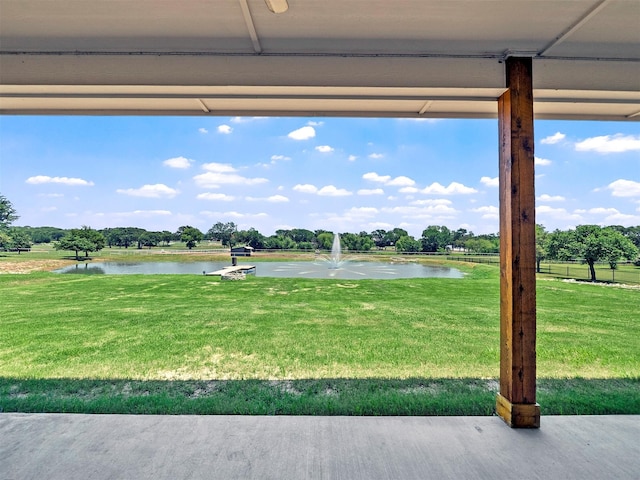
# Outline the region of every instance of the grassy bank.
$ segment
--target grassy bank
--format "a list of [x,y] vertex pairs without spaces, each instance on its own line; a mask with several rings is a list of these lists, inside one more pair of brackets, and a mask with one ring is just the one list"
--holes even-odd
[[[174,413],[341,414],[491,414],[499,369],[499,299],[497,270],[493,267],[475,266],[464,279],[361,280],[357,281],[251,278],[243,282],[220,282],[217,278],[181,275],[64,276],[52,274],[0,275],[3,315],[0,325],[0,407],[5,411],[72,411]],[[544,413],[640,413],[640,325],[634,312],[640,311],[639,290],[541,280],[538,289],[538,355],[539,399]]]

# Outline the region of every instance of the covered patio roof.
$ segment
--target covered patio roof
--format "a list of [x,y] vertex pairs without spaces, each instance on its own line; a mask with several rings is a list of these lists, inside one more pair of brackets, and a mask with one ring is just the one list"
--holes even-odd
[[634,0],[261,0],[0,0],[0,114],[224,115],[335,116],[498,118],[500,209],[500,389],[495,412],[513,427],[540,427],[540,408],[536,401],[536,328],[534,118],[565,119],[640,120],[640,1]]
[[0,0],[0,114],[212,115],[338,116],[496,118],[498,97],[506,90],[504,60],[510,56],[532,57],[535,118],[554,119],[640,120],[640,3],[636,0],[327,0],[187,0]]

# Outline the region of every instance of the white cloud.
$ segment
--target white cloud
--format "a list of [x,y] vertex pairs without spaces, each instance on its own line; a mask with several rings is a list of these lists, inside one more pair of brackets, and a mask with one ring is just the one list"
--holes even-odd
[[248,201],[257,201],[261,202],[278,203],[285,203],[290,201],[287,197],[280,195],[275,195],[268,197],[264,198],[248,197],[244,198]]
[[334,151],[334,148],[328,145],[323,145],[321,146],[317,146],[316,145],[315,150],[322,153],[329,153]]
[[204,193],[198,194],[196,198],[200,200],[223,201],[232,201],[236,198],[233,196],[221,193],[216,193],[206,192]]
[[[596,221],[598,224],[605,225],[609,225],[616,224],[626,226],[637,225],[640,221],[640,216],[638,215],[626,214],[621,212],[615,208],[596,207],[588,210],[577,210],[573,213],[579,214],[583,214],[587,213],[594,216],[605,217]],[[595,219],[590,222],[596,223]]]
[[307,125],[312,126],[321,126],[325,123],[321,121],[309,121],[308,120]]
[[446,199],[419,199],[421,200],[416,200],[411,202],[411,205],[451,205],[452,203],[450,200]]
[[560,132],[556,132],[553,136],[549,136],[541,140],[542,145],[543,144],[556,144],[563,140],[566,136],[566,135]]
[[309,184],[298,184],[293,187],[293,191],[297,191],[303,193],[311,193],[309,194],[317,193],[318,189],[316,186]]
[[149,198],[174,198],[179,192],[179,191],[163,184],[146,184],[139,188],[119,189],[116,190],[117,193],[131,196]]
[[64,197],[64,194],[60,194],[56,193],[46,194],[42,193],[37,195],[39,196],[37,197],[54,198],[59,198]]
[[274,195],[269,197],[268,198],[267,196],[266,201],[272,203],[280,203],[289,202],[289,198],[285,196],[281,195]]
[[295,140],[307,140],[311,138],[315,137],[316,133],[314,128],[311,126],[305,126],[300,128],[289,133],[288,137]]
[[171,158],[163,161],[163,165],[172,168],[182,169],[186,169],[190,167],[193,162],[194,161],[181,156],[179,157]]
[[384,193],[383,189],[379,188],[375,189],[361,189],[357,191],[358,196],[359,195],[383,195]]
[[600,153],[618,153],[630,151],[640,150],[640,135],[631,135],[615,134],[588,138],[575,144],[575,149],[578,151],[594,151]]
[[380,159],[384,157],[384,154],[378,153],[371,153],[371,154],[367,156],[371,159]]
[[354,155],[349,155],[348,160],[348,161],[352,162],[356,160],[358,157]]
[[347,214],[351,217],[357,217],[361,218],[364,217],[368,218],[373,217],[379,213],[378,209],[374,207],[353,207],[345,211],[345,214]]
[[214,218],[218,219],[223,218],[251,219],[263,219],[269,216],[265,213],[243,213],[235,211],[218,212],[210,211],[201,211],[198,213],[202,216],[205,216],[209,218]]
[[267,119],[268,117],[259,116],[247,117],[245,117],[237,116],[232,118],[229,120],[233,123],[246,123],[258,120]]
[[114,217],[141,217],[145,218],[157,216],[171,216],[173,212],[166,210],[134,210],[136,211],[124,212],[118,212],[110,214],[101,214],[106,215]]
[[408,187],[411,186],[415,185],[416,182],[412,179],[408,177],[404,176],[399,176],[385,183],[385,185],[392,186]]
[[371,222],[367,224],[368,226],[369,231],[377,230],[379,229],[388,230],[392,229],[396,227],[396,225],[390,223],[382,222]]
[[41,175],[29,177],[26,181],[26,183],[31,184],[45,184],[49,183],[60,184],[70,186],[93,186],[95,182],[85,180],[80,178],[60,177],[53,177]]
[[617,209],[613,208],[595,207],[597,208],[592,208],[587,211],[587,213],[597,215],[615,215],[620,213]]
[[259,163],[255,165],[260,167],[267,168],[267,169],[272,167],[274,165],[281,161],[290,161],[291,159],[292,158],[284,155],[272,155],[270,158],[270,163]]
[[471,187],[468,187],[460,183],[456,182],[452,182],[446,187],[445,187],[437,182],[435,182],[425,188],[420,192],[426,194],[449,195],[468,194],[477,193],[477,190]]
[[499,208],[495,206],[483,206],[470,210],[473,212],[481,214],[481,218],[486,219],[499,219]]
[[238,171],[230,164],[225,164],[212,162],[208,163],[202,165],[202,169],[210,172],[223,173],[228,173]]
[[193,179],[197,186],[204,188],[218,188],[222,185],[242,185],[246,186],[262,184],[268,182],[268,179],[264,178],[249,178],[234,174],[214,172],[209,172],[194,176]]
[[419,189],[415,187],[404,187],[399,189],[399,193],[408,194],[413,194],[419,192]]
[[536,207],[536,215],[549,217],[555,219],[559,220],[563,220],[582,221],[583,217],[577,211],[573,213],[569,213],[565,208],[556,208],[544,205]]
[[389,175],[380,175],[375,172],[367,172],[362,177],[363,179],[378,183],[381,183],[385,185],[390,186],[409,187],[415,184],[414,180],[408,177],[404,176],[399,176],[392,179]]
[[290,161],[291,159],[292,158],[284,155],[272,155],[270,158],[273,164],[274,163],[278,161]]
[[199,128],[198,131],[199,133],[206,134],[208,133],[208,130],[205,128]]
[[607,185],[607,189],[612,190],[612,196],[621,197],[633,197],[640,196],[640,182],[633,181],[631,180],[619,179]]
[[604,219],[604,223],[607,225],[617,224],[625,226],[634,226],[640,224],[640,215],[634,215],[619,213],[608,216]]
[[225,124],[222,124],[217,127],[217,132],[223,134],[231,134],[233,130],[234,129],[230,126]]
[[430,205],[426,206],[408,206],[386,207],[382,208],[383,212],[407,218],[416,219],[450,218],[452,218],[457,212],[457,210],[447,205]]
[[534,164],[538,166],[547,166],[551,165],[552,161],[551,160],[538,157],[534,157]]
[[499,185],[499,177],[492,178],[492,177],[483,176],[482,178],[481,176],[480,182],[486,186],[491,187],[498,187]]
[[386,184],[391,178],[391,177],[387,175],[383,176],[380,175],[375,172],[369,172],[364,174],[363,174],[362,178],[371,181]]
[[543,194],[536,198],[536,200],[544,202],[552,202],[565,201],[565,197],[557,195],[556,196],[552,196],[547,194]]
[[350,192],[345,189],[340,189],[332,185],[327,185],[318,190],[317,194],[321,196],[335,196],[333,197],[342,196],[349,196],[353,194]]

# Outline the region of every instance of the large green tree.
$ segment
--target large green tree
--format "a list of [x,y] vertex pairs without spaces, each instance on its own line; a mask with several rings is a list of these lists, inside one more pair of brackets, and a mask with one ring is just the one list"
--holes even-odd
[[206,238],[213,240],[217,240],[221,242],[223,246],[227,246],[232,247],[235,243],[235,235],[237,231],[237,225],[233,222],[229,222],[225,223],[221,222],[217,222],[208,230],[206,234]]
[[535,224],[535,234],[536,256],[536,271],[540,274],[540,268],[541,263],[547,256],[547,241],[548,233],[543,225],[539,224]]
[[420,241],[416,240],[411,236],[406,235],[399,238],[395,243],[395,247],[397,252],[405,253],[410,252],[419,252],[422,246]]
[[352,251],[368,251],[375,245],[371,237],[368,233],[363,231],[358,234],[349,233],[345,233],[340,236],[342,246],[346,249]]
[[500,239],[498,235],[494,234],[484,234],[471,236],[464,242],[464,248],[471,252],[478,253],[499,253],[500,247]]
[[378,229],[371,232],[371,237],[376,247],[380,249],[384,248],[388,245],[387,234],[386,230],[382,229]]
[[0,229],[0,251],[9,250],[11,245],[11,238],[8,233],[9,232],[2,229]]
[[180,241],[184,243],[186,247],[190,250],[201,242],[204,237],[203,233],[195,227],[189,225],[185,225],[177,229],[180,236]]
[[148,231],[141,234],[138,239],[138,244],[149,248],[158,246],[161,242],[162,234],[161,232],[148,232]]
[[640,226],[635,226],[625,227],[617,225],[609,227],[619,232],[630,240],[636,247],[640,249]]
[[190,249],[194,248],[204,237],[203,233],[195,227],[189,226],[184,226],[179,228],[180,234],[180,240],[185,243],[186,247]]
[[324,231],[318,234],[316,230],[316,236],[317,248],[323,250],[331,250],[333,244],[334,234],[335,233]]
[[468,239],[473,238],[474,234],[463,228],[460,228],[452,233],[452,243],[454,247],[459,248],[465,248],[465,243]]
[[79,259],[79,252],[84,252],[86,257],[88,257],[90,252],[94,252],[102,250],[106,243],[104,235],[100,232],[93,229],[87,226],[84,226],[79,229],[72,229],[53,246],[57,250],[67,250],[74,251],[76,259]]
[[406,230],[399,228],[394,228],[393,230],[386,232],[386,246],[394,246],[401,237],[408,236],[408,232]]
[[13,228],[9,229],[9,249],[13,251],[17,251],[19,255],[21,251],[28,250],[31,248],[32,242],[31,237],[24,231]]
[[422,251],[427,252],[433,252],[444,251],[448,245],[452,243],[453,236],[451,231],[445,226],[440,226],[430,225],[422,233],[421,244],[422,242]]
[[280,235],[276,234],[266,238],[264,241],[264,247],[268,249],[285,249],[289,250],[297,248],[297,244],[290,236]]
[[101,230],[106,239],[107,245],[110,247],[114,246],[128,248],[135,245],[139,248],[143,247],[140,241],[141,236],[146,233],[145,229],[134,227],[117,227]]
[[253,228],[248,229],[250,230],[243,230],[236,233],[236,238],[239,243],[243,243],[255,249],[263,249],[264,247],[265,237],[257,230]]
[[65,230],[60,228],[43,226],[45,227],[39,227],[22,226],[18,227],[12,227],[12,230],[16,232],[22,232],[29,236],[32,242],[37,244],[44,243],[49,243],[53,241],[57,241],[65,235]]
[[19,218],[15,209],[12,204],[4,195],[0,194],[0,249],[5,250],[15,250],[19,253],[23,250],[27,249],[31,247],[31,237],[25,232],[23,227],[11,227],[12,223]]
[[595,262],[605,261],[614,264],[621,259],[634,260],[638,254],[638,248],[626,237],[619,232],[609,227],[602,227],[595,225],[581,225],[574,230],[562,231],[557,230],[550,234],[547,243],[547,251],[550,257],[559,260],[581,260],[589,266],[591,281],[596,281]]
[[305,229],[297,228],[290,230],[290,236],[296,243],[305,242],[312,242],[315,240],[315,236],[314,232],[310,231],[311,230]]
[[0,194],[0,228],[8,228],[13,222],[19,218],[15,209],[12,204],[4,195]]

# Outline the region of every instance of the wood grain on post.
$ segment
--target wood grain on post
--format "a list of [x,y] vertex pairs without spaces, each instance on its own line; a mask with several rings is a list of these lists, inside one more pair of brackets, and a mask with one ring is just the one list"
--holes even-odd
[[500,209],[500,342],[500,392],[497,402],[496,412],[513,427],[539,427],[539,407],[536,402],[536,297],[535,258],[535,203],[532,59],[511,57],[506,60],[506,92],[498,99],[498,109],[500,144],[499,153]]

